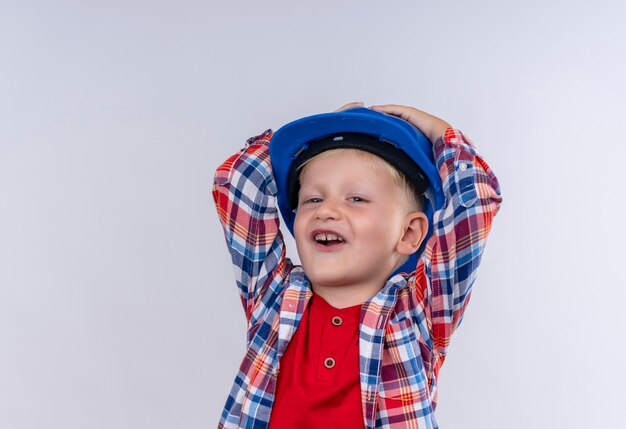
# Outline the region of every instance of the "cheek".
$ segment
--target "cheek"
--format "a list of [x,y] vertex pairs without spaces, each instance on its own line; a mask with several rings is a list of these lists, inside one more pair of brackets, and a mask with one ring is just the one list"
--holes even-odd
[[307,251],[306,246],[302,246],[307,241],[306,234],[306,223],[303,215],[299,217],[297,213],[294,221],[293,232],[296,248],[300,262],[303,266],[305,264],[305,260],[307,257]]
[[359,228],[363,237],[370,243],[375,243],[381,245],[388,245],[395,241],[396,231],[399,227],[398,221],[396,218],[395,213],[378,213],[380,214],[370,216],[364,219],[361,223]]
[[294,238],[298,239],[303,233],[304,235],[305,222],[302,215],[301,217],[298,212],[296,212],[296,216],[295,216],[293,229],[294,231]]

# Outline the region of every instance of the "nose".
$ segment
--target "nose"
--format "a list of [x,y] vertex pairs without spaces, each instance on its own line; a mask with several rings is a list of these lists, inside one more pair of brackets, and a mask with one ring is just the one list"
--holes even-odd
[[341,214],[337,202],[332,199],[328,198],[322,201],[318,206],[316,214],[316,219],[323,220],[335,220],[340,218]]

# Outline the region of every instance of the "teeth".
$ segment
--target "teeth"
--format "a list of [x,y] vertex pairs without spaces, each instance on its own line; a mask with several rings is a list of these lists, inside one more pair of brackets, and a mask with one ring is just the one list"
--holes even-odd
[[343,238],[340,237],[334,234],[318,234],[314,237],[316,241],[337,241],[344,242]]

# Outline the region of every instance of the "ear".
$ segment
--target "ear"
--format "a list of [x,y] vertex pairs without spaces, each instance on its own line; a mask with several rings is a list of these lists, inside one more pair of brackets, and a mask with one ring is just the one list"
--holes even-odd
[[397,244],[396,249],[397,252],[403,255],[410,255],[418,250],[428,231],[428,220],[425,214],[422,212],[417,211],[408,214],[405,220],[403,233]]

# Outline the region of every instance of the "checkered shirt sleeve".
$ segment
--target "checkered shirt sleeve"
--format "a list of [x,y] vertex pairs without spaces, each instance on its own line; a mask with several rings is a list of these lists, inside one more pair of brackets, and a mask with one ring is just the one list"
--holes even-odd
[[272,303],[279,294],[291,265],[290,261],[286,259],[284,242],[279,227],[279,220],[276,199],[277,190],[271,170],[268,145],[272,132],[268,130],[262,134],[249,139],[244,149],[232,156],[217,168],[212,192],[233,264],[237,285],[250,328],[261,321],[264,312]]
[[434,367],[435,377],[444,359],[451,336],[461,322],[465,308],[468,303],[494,215],[498,212],[502,200],[498,180],[469,138],[456,129],[448,128],[444,135],[435,142],[434,151],[446,198],[446,205],[434,214],[434,232],[429,241],[423,257],[425,272],[430,281],[422,283],[429,287],[421,294],[427,299],[428,307],[427,316],[431,326],[431,346],[435,358]]

